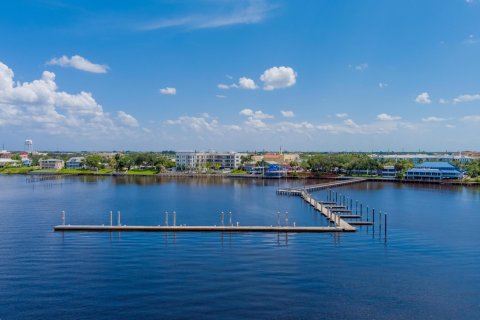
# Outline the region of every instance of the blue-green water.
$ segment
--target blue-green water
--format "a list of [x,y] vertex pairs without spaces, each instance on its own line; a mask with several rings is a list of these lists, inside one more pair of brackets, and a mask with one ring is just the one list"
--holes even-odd
[[[1,176],[0,181],[0,319],[192,319],[433,319],[479,319],[480,304],[480,189],[454,188],[426,185],[404,185],[389,183],[364,183],[340,188],[336,190],[388,214],[388,236],[386,240],[377,229],[363,227],[359,232],[340,234],[227,234],[101,233],[53,233],[52,226],[61,223],[60,211],[65,209],[67,224],[109,224],[108,210],[121,210],[122,225],[164,225],[164,210],[177,211],[177,224],[220,224],[220,211],[233,211],[233,222],[242,225],[276,225],[277,210],[288,211],[290,222],[299,225],[326,225],[325,221],[299,198],[275,195],[275,191],[279,186],[301,184],[305,181],[283,181],[239,179],[192,179],[63,177],[58,179],[33,182],[22,176]],[[325,200],[326,192],[317,192],[314,196]]]

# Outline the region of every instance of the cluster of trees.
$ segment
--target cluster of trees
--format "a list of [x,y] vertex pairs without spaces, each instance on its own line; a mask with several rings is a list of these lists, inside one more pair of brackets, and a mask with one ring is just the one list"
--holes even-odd
[[111,166],[117,170],[117,171],[121,171],[126,169],[130,170],[133,166],[143,169],[154,169],[160,172],[164,171],[167,169],[175,166],[175,162],[168,157],[163,154],[156,153],[152,152],[131,152],[124,154],[117,154],[112,158],[112,162]]
[[375,170],[383,168],[383,164],[365,154],[349,154],[346,153],[342,154],[317,154],[308,156],[306,160],[301,163],[304,168],[313,172],[323,172],[346,171],[357,169],[358,170]]
[[475,178],[480,177],[480,160],[475,160],[463,166],[463,168],[470,177]]

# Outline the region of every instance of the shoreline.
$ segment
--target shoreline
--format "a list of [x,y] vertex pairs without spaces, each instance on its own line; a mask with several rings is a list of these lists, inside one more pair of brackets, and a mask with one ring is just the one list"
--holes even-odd
[[[70,173],[48,172],[29,172],[27,173],[0,173],[0,176],[4,175],[8,176],[12,175],[33,176],[81,176],[124,177],[155,177],[178,178],[222,178],[245,179],[250,179],[287,180],[291,179],[295,180],[304,179],[302,180],[317,179],[344,180],[358,178],[357,176],[342,176],[320,175],[312,175],[290,176],[277,178],[265,177],[260,175],[240,174],[208,174],[186,173],[171,173],[143,174],[137,173],[133,174],[113,172],[114,173],[100,173],[88,172]],[[361,177],[366,179],[366,181],[379,182],[387,182],[413,184],[429,184],[453,186],[464,186],[473,187],[480,186],[480,182],[459,181],[409,180],[387,179],[379,177]]]

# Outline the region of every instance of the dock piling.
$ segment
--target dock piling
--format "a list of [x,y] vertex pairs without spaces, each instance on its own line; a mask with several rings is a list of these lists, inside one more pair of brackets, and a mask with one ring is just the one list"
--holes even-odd
[[230,226],[233,226],[232,221],[232,213],[233,212],[229,211],[229,222]]
[[221,215],[221,225],[224,226],[224,213],[222,210]]
[[109,218],[110,222],[110,226],[114,225],[113,224],[113,214],[111,209],[110,211],[109,216],[110,220]]
[[65,225],[65,212],[63,209],[61,213],[62,213],[62,225]]
[[176,212],[174,209],[173,214],[173,225],[175,228],[176,224]]
[[118,210],[117,213],[117,225],[120,226],[121,226],[121,217],[120,210]]
[[285,219],[286,223],[286,227],[288,227],[288,211],[286,211],[286,218]]
[[168,228],[169,225],[168,220],[168,210],[166,210],[165,215],[165,224]]

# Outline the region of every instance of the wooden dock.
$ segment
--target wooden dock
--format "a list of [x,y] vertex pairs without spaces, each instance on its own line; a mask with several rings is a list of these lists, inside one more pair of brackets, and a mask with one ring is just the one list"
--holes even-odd
[[312,197],[310,192],[342,186],[366,181],[369,179],[361,178],[354,178],[346,180],[336,181],[320,184],[307,186],[300,188],[283,188],[277,190],[277,194],[281,195],[300,196],[318,212],[322,214],[331,223],[338,229],[342,231],[356,231],[354,225],[361,226],[373,225],[373,222],[359,220],[347,221],[344,219],[362,219],[362,215],[354,214],[350,204],[348,208],[348,200],[345,204],[345,200],[340,199],[340,203],[333,201],[319,201]]
[[58,225],[54,227],[54,231],[59,232],[175,232],[200,232],[205,233],[209,232],[242,233],[323,233],[332,232],[353,231],[355,230],[346,230],[342,228],[330,226],[324,227],[311,227],[289,226],[130,226],[124,225],[120,226],[90,225]]

